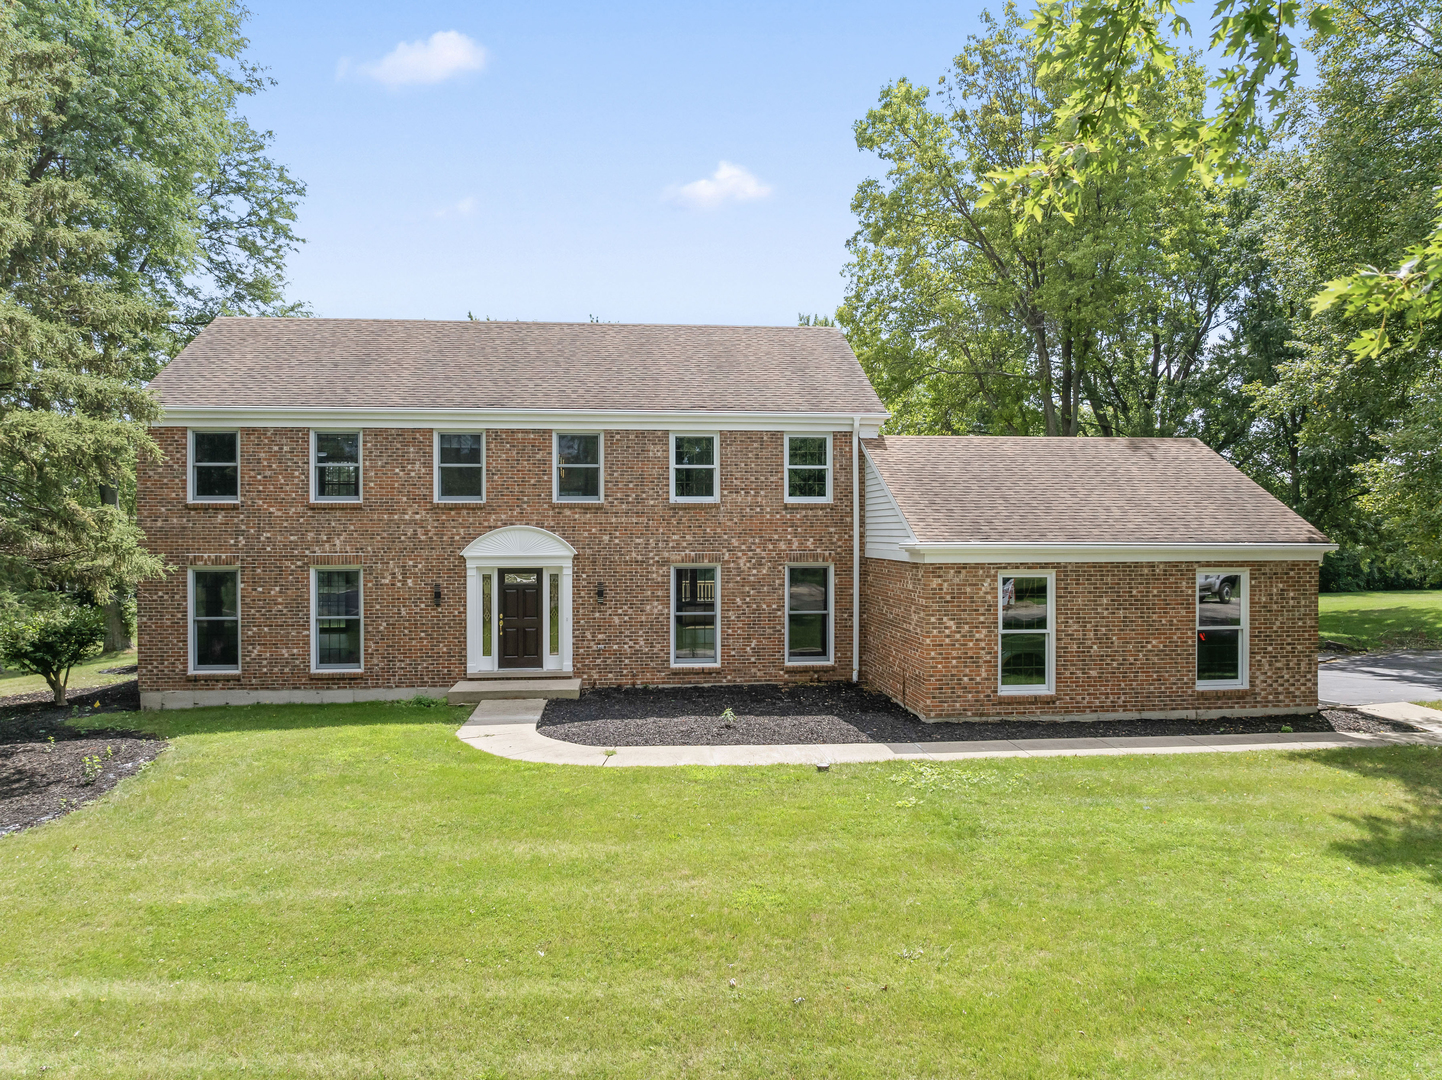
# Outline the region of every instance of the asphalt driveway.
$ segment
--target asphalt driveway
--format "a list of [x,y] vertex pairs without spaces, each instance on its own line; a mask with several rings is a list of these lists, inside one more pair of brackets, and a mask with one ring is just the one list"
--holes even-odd
[[1410,651],[1404,652],[1369,654],[1323,661],[1319,667],[1318,688],[1320,704],[1356,705],[1403,701],[1410,702],[1442,699],[1442,651]]

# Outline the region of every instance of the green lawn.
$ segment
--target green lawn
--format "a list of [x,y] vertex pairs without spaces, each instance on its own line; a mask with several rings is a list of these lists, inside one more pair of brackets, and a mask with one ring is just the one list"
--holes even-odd
[[1442,590],[1390,591],[1321,594],[1319,598],[1319,630],[1322,641],[1331,640],[1354,648],[1369,649],[1420,647],[1437,647],[1442,644]]
[[[102,669],[132,665],[136,662],[136,651],[131,649],[120,652],[106,653],[72,668],[68,684],[68,690],[96,688],[135,677],[132,675],[102,675]],[[15,670],[0,672],[0,697],[5,697],[47,690],[48,686],[42,677]]]
[[144,774],[66,819],[0,840],[0,1074],[60,1077],[1045,1077],[1422,1077],[1442,1072],[1442,748],[1038,759],[913,766],[621,769],[546,766],[492,758],[453,738],[464,710],[360,705],[197,710],[145,716],[175,742]]

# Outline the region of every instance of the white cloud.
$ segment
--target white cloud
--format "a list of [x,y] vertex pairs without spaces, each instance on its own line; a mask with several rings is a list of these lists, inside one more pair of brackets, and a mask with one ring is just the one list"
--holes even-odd
[[664,195],[671,200],[698,209],[714,209],[725,203],[749,201],[764,198],[770,195],[772,188],[743,167],[723,160],[711,176],[678,187],[668,188]]
[[[376,61],[358,65],[358,72],[392,88],[410,85],[430,85],[442,82],[457,75],[482,69],[486,60],[485,49],[463,33],[452,30],[435,32],[428,40],[400,43],[388,54]],[[343,77],[350,65],[344,59],[338,68],[338,78]]]
[[441,219],[459,217],[470,217],[478,207],[478,200],[473,196],[466,196],[454,203],[449,204],[435,212],[434,216]]

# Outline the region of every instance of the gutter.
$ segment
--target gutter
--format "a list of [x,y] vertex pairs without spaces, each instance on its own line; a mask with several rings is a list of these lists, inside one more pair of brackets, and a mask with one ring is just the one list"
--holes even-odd
[[861,416],[854,416],[851,460],[852,472],[851,484],[853,507],[853,559],[852,592],[853,623],[852,630],[852,683],[859,683],[859,657],[861,622],[860,583],[860,508],[863,495],[859,488],[859,465]]
[[1329,543],[1097,543],[915,542],[897,545],[911,561],[928,563],[1067,562],[1189,561],[1223,562],[1232,561],[1320,561],[1327,552],[1337,550],[1338,545]]

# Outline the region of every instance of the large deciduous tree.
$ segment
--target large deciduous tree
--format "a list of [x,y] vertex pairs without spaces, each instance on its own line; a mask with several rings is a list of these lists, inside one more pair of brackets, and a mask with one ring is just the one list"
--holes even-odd
[[[1117,172],[1093,185],[1073,208],[988,198],[988,176],[1030,162],[1053,130],[1056,111],[1070,90],[1064,75],[1043,73],[1034,44],[1010,4],[1000,19],[986,18],[986,33],[971,39],[936,93],[902,79],[884,90],[879,105],[855,126],[858,145],[888,162],[888,176],[862,184],[853,203],[860,227],[851,242],[850,288],[840,316],[852,342],[904,430],[1062,435],[1170,435],[1189,428],[1195,411],[1192,389],[1205,372],[1208,344],[1231,288],[1219,250],[1224,200],[1194,179],[1167,190],[1169,162],[1138,138],[1128,143]],[[1145,105],[1162,118],[1192,118],[1201,109],[1204,81],[1196,64],[1184,63],[1172,77],[1152,87]]]
[[210,318],[219,313],[256,314],[295,311],[283,299],[283,259],[296,242],[291,229],[302,187],[265,154],[269,136],[253,130],[237,112],[241,99],[263,86],[262,75],[244,61],[243,10],[230,0],[0,0],[0,366],[0,574],[28,585],[78,587],[102,598],[162,568],[145,550],[129,512],[135,455],[154,452],[145,428],[157,411],[143,384]]

